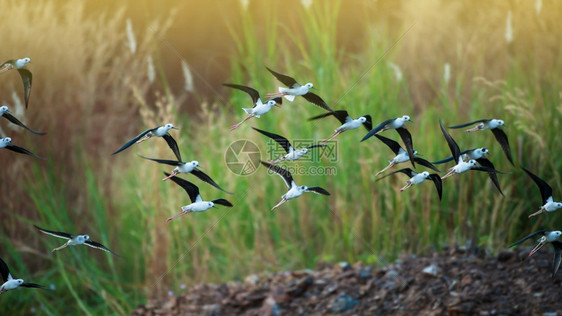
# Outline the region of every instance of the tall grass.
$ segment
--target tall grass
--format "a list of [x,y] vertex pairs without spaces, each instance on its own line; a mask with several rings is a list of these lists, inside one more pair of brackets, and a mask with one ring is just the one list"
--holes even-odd
[[[265,160],[267,140],[249,127],[254,126],[295,139],[323,139],[340,125],[332,118],[311,122],[305,120],[323,111],[301,99],[247,122],[232,133],[227,128],[244,116],[241,108],[250,105],[246,94],[226,90],[228,104],[213,103],[214,97],[197,95],[200,104],[197,112],[181,108],[192,92],[173,92],[167,82],[167,72],[181,72],[180,60],[173,69],[164,69],[156,43],[171,22],[156,23],[143,32],[126,33],[127,20],[122,12],[85,18],[81,1],[62,9],[66,18],[51,22],[56,7],[44,1],[35,13],[35,21],[77,50],[62,50],[45,40],[26,49],[39,55],[58,56],[52,64],[34,65],[34,74],[53,73],[53,83],[76,79],[66,85],[35,81],[29,120],[50,130],[43,143],[24,135],[25,145],[50,157],[45,164],[14,158],[4,176],[9,179],[25,174],[17,188],[2,184],[6,232],[0,236],[1,254],[17,275],[35,282],[55,286],[56,294],[22,290],[1,295],[9,311],[37,309],[46,314],[123,314],[150,298],[183,292],[181,285],[239,280],[248,274],[311,267],[320,261],[362,261],[373,265],[393,261],[400,253],[422,253],[431,248],[471,240],[496,252],[511,241],[540,227],[557,228],[561,214],[548,214],[529,221],[526,216],[540,204],[538,190],[528,177],[509,164],[490,132],[473,133],[450,131],[462,148],[487,147],[497,168],[512,173],[499,176],[506,197],[499,196],[485,174],[465,174],[444,181],[444,194],[441,203],[429,182],[398,193],[406,178],[397,175],[378,182],[374,175],[394,154],[374,139],[359,143],[366,130],[347,131],[337,138],[337,161],[284,163],[308,167],[336,166],[337,175],[294,174],[298,184],[324,187],[333,194],[329,197],[309,194],[289,202],[274,212],[269,211],[287,189],[281,180],[262,169],[244,178],[228,171],[223,158],[226,148],[237,139],[248,139],[260,147]],[[525,19],[527,3],[513,9],[499,3],[484,16],[478,15],[467,23],[483,23],[469,32],[455,21],[469,11],[465,5],[431,1],[423,8],[414,0],[365,8],[357,18],[364,19],[360,49],[352,52],[345,45],[354,34],[345,34],[345,23],[335,23],[347,11],[344,1],[313,2],[310,8],[295,7],[290,20],[281,20],[278,12],[285,10],[277,0],[260,12],[250,6],[225,15],[233,48],[228,52],[230,75],[227,81],[251,86],[263,93],[274,92],[279,84],[265,69],[264,65],[293,76],[300,82],[313,82],[319,93],[334,109],[346,108],[353,117],[370,113],[376,122],[407,113],[416,121],[410,127],[416,149],[431,161],[450,155],[437,123],[440,117],[446,125],[487,117],[504,118],[517,165],[526,166],[550,182],[557,193],[561,163],[552,157],[558,152],[555,134],[561,123],[560,57],[548,50],[524,48],[530,42],[543,43],[548,48],[556,34],[541,33],[542,42],[521,30],[548,30],[557,16],[545,2],[540,19]],[[170,122],[181,128],[173,132],[185,160],[199,160],[202,169],[233,195],[223,193],[189,175],[183,176],[199,186],[203,199],[226,198],[236,206],[183,216],[166,224],[165,219],[190,202],[185,192],[174,183],[160,181],[166,168],[136,156],[172,159],[171,152],[161,139],[152,139],[111,158],[108,148],[112,149],[142,130]],[[32,224],[73,232],[85,232],[125,257],[121,258],[79,247],[49,254],[61,241],[33,231]],[[374,19],[385,6],[399,11],[403,19],[393,24]],[[513,41],[507,44],[504,35],[507,11],[512,11]],[[14,20],[28,13],[23,5],[9,3]],[[149,81],[146,69],[150,55],[158,75],[154,84]],[[132,33],[137,40],[134,55],[126,44]],[[398,81],[389,63],[398,66],[404,77]],[[439,26],[431,22],[439,12],[446,17]],[[50,110],[37,114],[40,99]],[[449,80],[443,78],[444,64],[450,64]],[[399,139],[391,130],[385,136]],[[68,27],[86,19],[79,27]],[[24,31],[36,35],[37,28]]]

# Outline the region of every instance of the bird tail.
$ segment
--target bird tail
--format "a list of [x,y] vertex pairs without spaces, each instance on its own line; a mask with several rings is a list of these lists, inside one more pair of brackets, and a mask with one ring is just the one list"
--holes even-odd
[[252,113],[252,108],[243,108],[244,111],[248,114],[252,114],[251,111]]
[[[288,100],[288,101],[293,102],[295,98],[295,96],[293,95],[287,94],[282,96]],[[290,89],[282,87],[279,87],[279,92],[284,94],[285,93],[290,90]]]

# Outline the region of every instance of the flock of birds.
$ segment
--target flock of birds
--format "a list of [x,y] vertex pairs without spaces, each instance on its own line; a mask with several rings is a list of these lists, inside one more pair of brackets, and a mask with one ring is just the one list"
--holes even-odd
[[[496,175],[505,173],[495,169],[491,161],[486,158],[489,153],[487,148],[476,148],[462,151],[440,120],[439,123],[441,131],[451,151],[451,156],[432,163],[420,157],[413,147],[412,137],[405,124],[414,121],[407,115],[385,120],[373,127],[371,115],[365,115],[355,118],[351,117],[346,110],[332,110],[322,98],[312,92],[313,83],[301,85],[292,77],[278,73],[266,67],[271,74],[286,86],[278,88],[279,92],[266,94],[267,102],[263,102],[257,90],[246,86],[235,84],[224,84],[224,86],[242,91],[248,94],[252,100],[252,108],[242,108],[247,115],[241,122],[231,126],[231,131],[236,129],[249,119],[266,114],[275,106],[281,107],[283,98],[291,102],[298,96],[323,109],[327,112],[309,119],[315,120],[333,116],[342,124],[329,137],[316,144],[298,149],[293,146],[287,138],[264,130],[252,129],[277,142],[287,153],[269,162],[259,161],[262,165],[282,178],[288,189],[279,203],[272,207],[272,211],[290,200],[297,198],[306,192],[310,192],[323,195],[331,195],[328,191],[320,187],[298,186],[288,169],[275,164],[280,162],[298,160],[313,149],[325,146],[326,142],[344,132],[364,127],[368,132],[360,141],[364,141],[374,136],[393,151],[395,155],[384,169],[378,172],[377,176],[399,164],[409,161],[414,169],[417,164],[436,172],[423,171],[419,173],[410,168],[396,170],[379,179],[399,173],[407,174],[408,178],[401,192],[428,179],[433,182],[441,200],[443,179],[472,170],[486,172],[499,193],[503,195]],[[170,124],[146,130],[127,142],[113,154],[117,154],[154,136],[163,138],[171,149],[177,160],[156,159],[140,156],[145,159],[175,167],[170,173],[164,172],[165,176],[162,180],[171,180],[185,190],[191,200],[190,204],[181,207],[180,213],[167,219],[166,222],[191,212],[202,212],[219,205],[230,207],[234,205],[227,200],[222,198],[206,201],[202,198],[198,187],[191,182],[178,177],[180,173],[191,174],[212,186],[228,194],[232,194],[221,187],[210,177],[199,169],[198,161],[183,162],[177,143],[169,132],[177,128]],[[514,243],[511,247],[519,245],[529,239],[539,237],[537,246],[529,253],[530,257],[546,244],[551,244],[554,249],[554,260],[552,274],[553,279],[560,267],[562,250],[561,231],[539,230]],[[483,119],[472,122],[448,127],[454,129],[475,126],[465,131],[468,133],[483,130],[490,130],[500,145],[510,163],[514,165],[507,136],[501,128],[505,122],[497,119]],[[120,257],[120,255],[101,244],[90,239],[89,235],[77,235],[35,227],[39,232],[67,240],[64,244],[52,250],[53,253],[69,246],[84,245],[104,251]],[[562,208],[562,203],[553,201],[551,186],[527,169],[522,168],[539,188],[542,198],[542,205],[538,211],[528,216],[530,217]],[[0,65],[0,74],[15,68],[19,73],[23,81],[26,109],[28,104],[32,81],[32,73],[25,67],[31,60],[27,58],[9,60]],[[0,257],[0,272],[3,282],[0,287],[0,293],[20,287],[50,289],[40,285],[13,278],[6,263]],[[24,148],[11,144],[11,138],[7,137],[0,139],[0,148],[42,159]],[[1,106],[0,115],[34,134],[46,135],[29,128],[11,114],[7,106]],[[402,148],[399,143],[379,134],[388,130],[395,130],[402,140],[406,149]],[[440,171],[435,165],[449,162],[453,161],[455,165],[449,168],[444,176],[439,176]]]

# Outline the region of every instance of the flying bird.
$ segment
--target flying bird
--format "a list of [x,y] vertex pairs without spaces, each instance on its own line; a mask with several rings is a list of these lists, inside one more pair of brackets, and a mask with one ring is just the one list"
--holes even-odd
[[138,135],[134,138],[129,141],[116,151],[112,154],[114,155],[128,148],[132,145],[136,143],[140,143],[154,136],[161,137],[165,140],[174,153],[179,162],[182,160],[181,155],[177,144],[173,137],[168,133],[172,129],[179,129],[170,124],[166,124],[166,125],[146,130]]
[[562,202],[554,202],[552,195],[553,190],[548,183],[526,169],[522,167],[522,168],[531,178],[536,184],[540,191],[542,198],[543,202],[543,206],[536,212],[530,215],[529,214],[529,218],[540,214],[544,212],[552,212],[562,208]]
[[114,252],[103,245],[97,242],[90,239],[89,235],[73,235],[68,233],[62,232],[53,231],[44,229],[34,225],[36,229],[45,234],[64,239],[68,240],[66,243],[59,247],[53,249],[51,252],[55,252],[67,247],[68,246],[75,246],[84,244],[84,245],[107,252],[119,257],[121,257],[120,255]]
[[359,128],[362,124],[368,131],[372,129],[372,120],[370,115],[364,115],[355,119],[349,116],[348,112],[344,110],[339,110],[330,112],[313,117],[308,120],[314,120],[324,118],[329,116],[333,116],[340,121],[342,125],[336,129],[332,135],[328,138],[322,141],[323,144],[334,138],[345,131]]
[[47,133],[35,131],[31,129],[24,124],[22,122],[12,115],[8,108],[9,107],[5,105],[0,107],[0,116],[5,118],[12,123],[24,128],[25,129],[35,134],[40,135],[44,135]]
[[11,144],[11,140],[12,141],[10,137],[5,137],[7,138],[0,138],[0,149],[3,148],[13,151],[17,153],[25,154],[39,159],[43,159],[35,154],[21,147],[14,145]]
[[510,248],[518,245],[529,239],[533,238],[537,236],[542,236],[537,240],[538,244],[533,248],[529,254],[529,258],[530,257],[546,244],[549,243],[551,244],[554,250],[553,269],[552,276],[553,280],[555,276],[560,267],[562,259],[562,243],[560,240],[562,233],[561,231],[553,231],[539,230],[527,236],[511,245]]
[[198,168],[199,166],[199,162],[194,160],[195,161],[186,162],[171,160],[157,159],[145,157],[138,155],[145,159],[150,160],[162,164],[170,165],[175,167],[172,171],[171,175],[162,179],[162,181],[167,180],[176,175],[180,173],[190,173],[192,174],[201,180],[213,186],[218,189],[230,194],[233,194],[227,191],[222,188],[209,176]]
[[300,85],[295,79],[289,76],[278,73],[267,67],[265,68],[278,80],[287,86],[289,88],[279,87],[279,93],[272,93],[266,94],[266,98],[283,97],[287,99],[288,101],[293,102],[296,96],[301,96],[311,103],[316,105],[330,112],[334,112],[326,103],[322,98],[315,94],[309,91],[313,88],[313,83],[308,83],[304,85]]
[[444,179],[455,174],[463,173],[470,170],[483,171],[487,172],[502,173],[499,171],[486,167],[476,165],[476,160],[471,159],[466,162],[464,161],[459,147],[454,140],[446,130],[442,124],[441,120],[439,120],[441,130],[446,140],[451,151],[453,157],[457,163],[456,165],[449,169],[447,174],[441,178]]
[[32,82],[32,73],[26,68],[26,64],[31,62],[31,58],[24,58],[20,59],[13,59],[6,61],[0,65],[0,73],[13,69],[17,70],[22,80],[24,89],[24,95],[26,107],[27,109],[28,105],[29,98]]
[[310,192],[318,194],[326,195],[330,195],[330,193],[321,187],[317,187],[297,186],[291,174],[287,169],[264,162],[260,161],[262,165],[278,175],[283,179],[289,190],[289,191],[282,196],[282,200],[270,210],[273,210],[280,206],[289,200],[296,198],[300,196],[305,192]]
[[441,201],[442,193],[442,182],[440,177],[437,173],[431,174],[426,171],[419,173],[414,172],[411,168],[404,168],[399,170],[394,171],[383,177],[377,180],[377,181],[394,174],[398,173],[402,173],[407,175],[410,179],[405,183],[407,183],[404,187],[400,189],[400,193],[407,189],[413,185],[419,184],[423,182],[428,179],[434,182],[436,188]]
[[0,258],[0,273],[2,277],[3,284],[1,284],[0,289],[0,294],[1,294],[9,290],[13,290],[19,287],[33,288],[37,288],[47,290],[52,290],[48,288],[34,283],[23,282],[25,281],[22,279],[14,279],[12,276],[6,263]]
[[253,108],[243,108],[247,115],[242,121],[232,126],[231,127],[231,131],[239,127],[243,123],[247,120],[253,117],[259,118],[260,116],[265,114],[271,110],[275,106],[280,106],[276,103],[282,104],[282,98],[274,98],[264,103],[262,102],[258,91],[250,87],[235,84],[231,84],[225,83],[224,86],[240,90],[247,93],[251,97],[253,104]]
[[[399,144],[399,143],[391,139],[385,137],[381,135],[377,134],[375,136],[392,150],[396,155],[393,159],[389,160],[389,165],[377,173],[376,176],[377,176],[397,164],[409,161],[410,159],[408,152],[403,149]],[[425,159],[414,156],[414,161],[419,164],[434,170],[438,172],[442,172],[436,168],[433,164],[426,160]],[[413,150],[414,155],[419,155],[419,153],[415,150]]]
[[[491,169],[495,169],[495,167],[491,161],[484,156],[489,154],[488,148],[476,148],[474,149],[466,150],[461,152],[462,160],[474,160],[480,165]],[[499,180],[498,180],[496,172],[488,172],[488,175],[494,185],[501,194],[504,195],[500,187]],[[452,155],[446,158],[432,163],[439,164],[451,161],[454,159]]]
[[384,121],[380,123],[372,129],[365,135],[361,141],[362,142],[371,137],[379,133],[390,129],[394,129],[397,131],[405,145],[409,158],[413,166],[415,167],[414,152],[413,147],[413,143],[411,135],[405,127],[405,122],[413,122],[407,114],[403,116],[398,118],[389,119]]
[[192,203],[181,207],[181,212],[178,214],[167,219],[166,221],[167,223],[172,220],[178,217],[186,214],[192,212],[202,212],[207,210],[215,206],[215,204],[231,207],[233,206],[228,200],[224,199],[215,199],[211,201],[205,201],[201,198],[198,187],[192,183],[188,181],[175,176],[170,177],[170,174],[166,173],[164,174],[174,182],[183,188],[189,196]]
[[253,129],[266,136],[272,139],[280,145],[286,151],[286,155],[275,160],[270,161],[271,165],[285,160],[290,161],[298,160],[299,159],[309,152],[309,150],[315,148],[324,147],[327,145],[315,144],[299,149],[295,149],[289,141],[289,140],[282,136],[252,127]]
[[504,120],[492,119],[483,119],[463,124],[448,127],[454,129],[466,127],[474,124],[478,124],[474,127],[465,131],[468,133],[480,130],[490,129],[497,141],[501,146],[506,156],[512,165],[514,165],[511,153],[509,142],[506,134],[501,128],[504,124]]

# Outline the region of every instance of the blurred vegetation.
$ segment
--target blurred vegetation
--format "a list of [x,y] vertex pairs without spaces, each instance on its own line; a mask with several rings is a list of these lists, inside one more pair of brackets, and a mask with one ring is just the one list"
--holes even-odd
[[[144,15],[122,4],[100,1],[95,9],[85,1],[24,3],[3,0],[3,59],[31,56],[34,84],[24,120],[33,128],[49,132],[42,138],[2,123],[2,131],[18,144],[49,159],[43,162],[2,150],[2,213],[0,254],[17,277],[57,288],[55,293],[22,289],[1,295],[3,311],[48,314],[124,314],[155,296],[183,293],[182,285],[239,280],[252,273],[313,267],[318,261],[363,261],[369,264],[389,263],[402,253],[422,253],[431,248],[471,240],[494,251],[540,227],[559,229],[561,214],[549,214],[527,219],[540,205],[539,191],[525,174],[510,165],[489,131],[476,133],[451,132],[462,148],[487,147],[497,168],[512,173],[499,176],[505,197],[498,194],[484,174],[465,174],[444,181],[444,200],[440,203],[431,184],[426,183],[399,194],[406,179],[400,175],[377,182],[374,176],[393,156],[390,150],[373,139],[359,144],[365,130],[350,131],[338,136],[338,162],[295,162],[305,166],[337,166],[336,176],[294,175],[297,183],[325,187],[333,196],[304,195],[273,212],[269,211],[286,191],[282,181],[261,169],[244,178],[227,171],[223,157],[226,148],[237,139],[249,139],[265,150],[266,138],[250,129],[250,125],[292,138],[325,139],[339,124],[334,118],[309,123],[306,119],[322,112],[301,99],[247,122],[231,134],[227,128],[244,117],[241,108],[250,105],[248,96],[219,86],[223,81],[249,85],[263,93],[274,92],[279,84],[263,66],[315,83],[319,93],[334,109],[346,108],[352,116],[371,114],[376,122],[405,114],[411,115],[415,148],[431,161],[450,155],[437,123],[439,117],[447,124],[492,117],[504,118],[517,166],[524,165],[552,184],[556,198],[561,184],[556,133],[560,129],[562,109],[560,76],[562,56],[559,49],[561,3],[520,2],[377,1],[315,1],[306,9],[299,1],[250,3],[246,8],[241,2],[179,3],[168,1],[157,10],[151,2],[143,2]],[[181,128],[173,133],[186,160],[199,160],[202,170],[235,195],[229,196],[190,176],[183,176],[199,185],[203,198],[228,198],[236,207],[218,208],[199,214],[189,214],[166,224],[164,220],[189,202],[186,194],[173,183],[160,181],[166,169],[136,156],[172,159],[172,153],[161,139],[153,139],[112,157],[112,152],[140,131],[170,122]],[[85,233],[124,256],[120,259],[84,246],[53,253],[49,251],[65,241],[37,233],[31,224],[72,233]],[[2,73],[1,99],[14,109],[21,100],[21,81],[14,72]],[[184,82],[183,59],[191,73],[193,90]],[[386,136],[399,139],[391,130]]]

